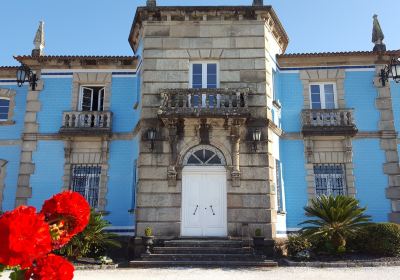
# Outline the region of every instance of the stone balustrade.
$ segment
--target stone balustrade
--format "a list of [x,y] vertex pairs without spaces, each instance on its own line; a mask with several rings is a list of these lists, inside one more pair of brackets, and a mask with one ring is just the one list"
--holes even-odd
[[302,132],[304,136],[311,135],[347,135],[354,136],[358,131],[354,119],[353,114],[354,114],[352,109],[307,109],[302,111]]
[[161,92],[162,102],[158,113],[162,116],[201,117],[244,117],[249,115],[248,102],[248,97],[249,89],[245,89],[166,89]]
[[73,111],[69,112],[63,112],[62,126],[59,133],[74,133],[78,134],[80,133],[84,134],[91,133],[89,134],[106,133],[111,133],[112,117],[112,112],[108,111]]

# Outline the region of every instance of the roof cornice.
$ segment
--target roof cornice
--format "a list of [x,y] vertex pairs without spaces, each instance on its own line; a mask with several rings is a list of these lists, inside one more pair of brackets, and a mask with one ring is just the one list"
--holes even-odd
[[144,21],[162,21],[167,20],[168,16],[171,20],[190,21],[199,21],[204,20],[203,16],[209,15],[213,18],[219,17],[228,20],[264,20],[273,31],[273,35],[281,47],[283,52],[286,50],[289,42],[288,36],[275,12],[271,6],[158,6],[154,8],[148,7],[138,7],[134,18],[128,40],[135,54],[139,46],[141,26]]

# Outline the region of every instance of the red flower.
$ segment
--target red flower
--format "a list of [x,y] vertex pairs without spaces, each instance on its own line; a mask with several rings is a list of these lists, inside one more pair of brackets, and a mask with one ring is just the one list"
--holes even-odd
[[73,279],[74,273],[74,266],[69,262],[63,258],[54,254],[50,254],[47,256],[37,260],[35,266],[33,267],[25,273],[25,279],[42,280],[69,280]]
[[7,266],[16,266],[20,265],[22,269],[30,267],[32,264],[33,260],[44,256],[51,251],[51,239],[49,225],[46,223],[42,214],[36,214],[36,209],[33,207],[21,206],[11,211],[4,213],[0,218],[0,263]]
[[41,212],[45,216],[46,220],[50,225],[54,248],[60,248],[67,243],[76,234],[84,230],[89,221],[90,213],[90,206],[84,197],[76,192],[66,191],[52,197],[52,198],[44,202]]

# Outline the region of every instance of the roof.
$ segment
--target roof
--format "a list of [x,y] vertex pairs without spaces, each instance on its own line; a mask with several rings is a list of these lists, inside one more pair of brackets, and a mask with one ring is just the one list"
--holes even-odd
[[289,42],[289,38],[273,8],[269,5],[264,6],[167,6],[145,7],[138,7],[134,18],[128,40],[135,53],[136,51],[138,42],[134,40],[138,33],[136,29],[135,31],[136,26],[141,24],[142,21],[147,20],[147,16],[149,13],[154,15],[153,20],[161,20],[162,16],[162,13],[173,12],[178,12],[182,15],[185,13],[189,13],[197,16],[200,13],[225,12],[237,14],[242,14],[244,19],[259,12],[269,13],[275,25],[276,30],[282,42],[282,49],[285,50]]
[[387,64],[391,58],[400,56],[400,50],[391,50],[382,52],[366,51],[359,51],[337,52],[304,53],[282,54],[277,56],[277,61],[280,67],[286,68],[297,67],[320,66],[328,66],[351,65],[368,66],[380,64],[381,65]]
[[136,67],[138,62],[138,57],[134,56],[110,56],[88,55],[46,55],[42,56],[22,55],[14,56],[15,59],[22,64],[25,64],[31,67],[38,67],[42,66],[58,68],[63,67],[74,68],[72,67],[81,68],[93,68],[100,65],[105,66],[124,68],[129,68]]
[[[364,56],[373,55],[373,56],[382,54],[382,52],[366,51],[349,51],[345,52],[325,52],[305,53],[292,53],[277,55],[278,58],[282,58],[301,57],[313,57],[344,56]],[[390,50],[383,53],[386,55],[398,55],[400,54],[400,50]]]

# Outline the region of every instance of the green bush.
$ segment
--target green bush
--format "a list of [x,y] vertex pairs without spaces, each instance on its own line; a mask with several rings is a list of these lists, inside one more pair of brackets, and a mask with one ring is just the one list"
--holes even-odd
[[152,236],[153,235],[152,228],[150,227],[146,227],[145,230],[145,236],[148,237]]
[[374,255],[400,257],[400,225],[392,223],[378,223],[376,224],[371,224],[361,231],[353,238],[349,242],[349,247],[355,251]]
[[321,196],[311,200],[310,205],[305,207],[306,216],[314,218],[305,221],[300,225],[307,225],[301,229],[301,234],[311,240],[323,240],[329,253],[330,252],[342,253],[346,251],[346,240],[350,237],[356,235],[359,230],[370,224],[370,216],[364,214],[366,208],[361,208],[358,201],[352,197],[342,196]]
[[293,256],[294,257],[299,253],[306,250],[311,250],[312,248],[312,244],[308,241],[309,240],[301,235],[296,234],[292,234],[288,236],[288,239],[286,243],[288,254],[289,256]]
[[257,237],[261,237],[262,236],[262,232],[260,228],[257,228],[255,231],[255,236]]
[[72,238],[70,242],[59,250],[58,253],[70,259],[74,260],[81,257],[89,257],[97,259],[105,255],[106,249],[110,247],[120,247],[120,243],[115,239],[116,235],[111,233],[106,233],[105,228],[109,226],[109,222],[103,219],[102,215],[98,213],[91,209],[91,213],[88,225],[83,231]]

